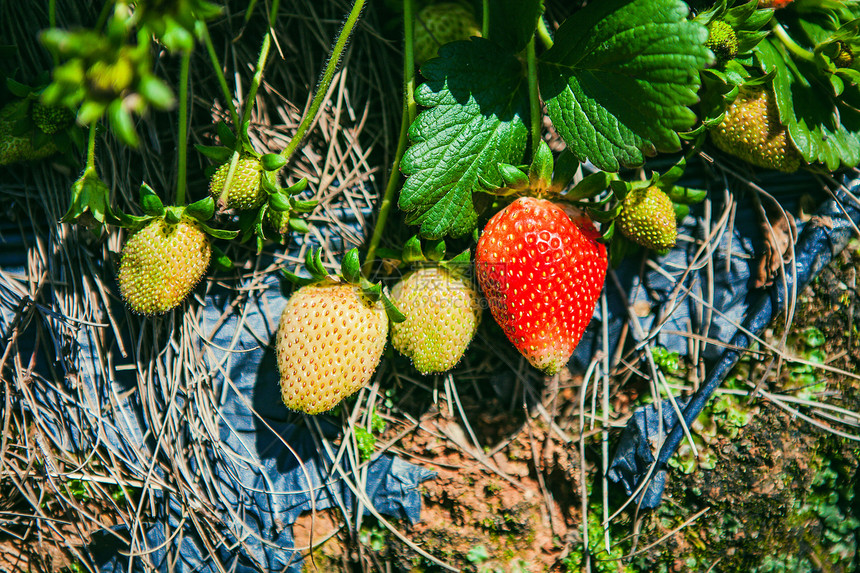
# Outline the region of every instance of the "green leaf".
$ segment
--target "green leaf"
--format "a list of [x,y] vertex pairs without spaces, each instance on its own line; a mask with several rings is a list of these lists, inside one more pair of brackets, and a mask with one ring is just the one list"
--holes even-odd
[[237,237],[240,231],[232,230],[216,229],[209,226],[203,223],[199,222],[197,224],[209,235],[217,239],[231,240]]
[[569,192],[564,195],[566,199],[575,200],[580,200],[593,197],[605,190],[609,186],[612,181],[611,175],[603,171],[600,171],[584,177],[581,181],[574,186]]
[[214,208],[215,204],[214,199],[210,196],[190,204],[186,208],[185,214],[201,222],[211,219],[214,214]]
[[538,147],[529,170],[529,178],[533,184],[542,189],[550,188],[552,177],[554,169],[554,161],[552,152],[548,145],[545,141],[541,140],[538,144]]
[[134,122],[131,113],[123,104],[123,100],[116,98],[108,107],[108,115],[112,131],[127,145],[134,147],[139,146],[139,139],[135,129]]
[[766,39],[755,48],[765,72],[775,71],[773,78],[773,89],[781,123],[787,127],[791,140],[806,161],[824,163],[831,172],[843,165],[852,167],[860,163],[860,113],[855,105],[843,103],[857,97],[857,86],[847,87],[841,98],[836,98],[830,89],[825,87],[826,78],[811,63],[792,60],[776,40]]
[[514,52],[518,52],[525,48],[529,41],[533,37],[537,24],[537,20],[543,12],[543,0],[494,0],[490,6],[489,31],[488,37],[498,44],[508,47]]
[[282,212],[289,211],[291,207],[290,203],[289,198],[281,193],[274,193],[269,196],[269,207],[275,211]]
[[542,56],[540,63],[540,89],[553,123],[571,150],[580,161],[589,160],[603,170],[616,171],[622,166],[636,166],[658,151],[669,152],[681,148],[677,132],[691,128],[697,117],[688,107],[696,103],[700,71],[711,61],[712,55],[704,45],[708,31],[699,23],[687,20],[688,6],[679,0],[604,0],[590,3],[557,29],[554,46]]
[[219,139],[224,146],[233,149],[236,143],[236,136],[225,122],[219,121],[216,125],[216,129]]
[[140,203],[141,207],[146,214],[151,216],[160,217],[164,215],[165,211],[164,205],[159,197],[150,186],[145,183],[143,183],[140,188]]
[[197,144],[194,146],[200,153],[210,159],[217,164],[223,164],[229,161],[233,153],[233,150],[227,147],[221,146],[208,146]]
[[406,316],[401,312],[383,291],[381,298],[384,308],[389,319],[394,323],[401,323],[406,320]]
[[295,217],[290,217],[288,220],[288,225],[291,230],[299,233],[306,234],[310,232],[310,227],[307,221],[303,219]]
[[408,263],[415,262],[425,261],[426,259],[423,253],[420,237],[417,235],[411,237],[405,242],[400,256],[401,260]]
[[439,57],[427,62],[421,72],[428,80],[416,90],[416,102],[429,108],[420,114],[409,128],[409,135],[413,144],[404,155],[401,168],[408,177],[401,192],[399,207],[408,213],[407,223],[420,225],[420,235],[429,238],[440,238],[446,235],[458,237],[471,233],[476,227],[478,215],[472,198],[473,192],[480,191],[479,176],[500,187],[502,180],[497,167],[499,163],[521,164],[527,140],[528,92],[522,65],[509,51],[486,39],[474,38],[469,41],[455,42],[442,47]]
[[361,277],[361,264],[358,250],[357,248],[353,248],[344,255],[341,265],[341,274],[345,280],[351,284],[358,284]]
[[269,171],[275,171],[282,168],[286,164],[286,160],[278,154],[270,153],[261,156],[260,161],[262,166],[264,170]]
[[580,163],[567,147],[561,153],[555,162],[554,171],[552,178],[552,185],[558,190],[562,190],[567,187],[574,177],[579,168]]

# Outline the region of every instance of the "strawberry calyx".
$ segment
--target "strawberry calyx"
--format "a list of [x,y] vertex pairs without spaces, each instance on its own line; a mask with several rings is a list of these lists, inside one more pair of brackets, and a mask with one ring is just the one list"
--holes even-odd
[[374,283],[365,278],[361,271],[361,262],[358,249],[354,248],[347,252],[342,260],[339,274],[332,274],[326,268],[322,260],[322,248],[314,250],[309,248],[305,260],[305,270],[311,276],[305,277],[282,269],[282,273],[289,282],[300,287],[318,283],[341,284],[350,284],[360,287],[361,293],[371,304],[381,301],[388,317],[392,322],[397,323],[404,321],[405,317],[397,308],[391,300],[381,283]]

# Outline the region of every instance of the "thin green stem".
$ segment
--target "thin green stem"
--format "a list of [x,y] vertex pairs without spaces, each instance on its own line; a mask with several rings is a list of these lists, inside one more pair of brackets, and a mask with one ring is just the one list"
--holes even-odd
[[394,193],[400,183],[400,163],[407,147],[409,122],[407,109],[404,105],[401,129],[396,153],[389,176],[382,200],[380,204],[379,212],[371,238],[365,259],[363,270],[364,277],[369,277],[371,273],[376,251],[381,240],[393,202]]
[[180,73],[179,116],[178,147],[178,164],[176,194],[176,206],[183,206],[185,203],[187,160],[188,120],[188,95],[189,73],[191,54],[191,49],[182,54]]
[[299,126],[296,133],[287,146],[280,154],[287,162],[300,145],[313,123],[330,86],[348,40],[358,20],[366,0],[355,0],[353,7],[344,24],[327,63],[325,70],[309,109]]
[[482,0],[482,37],[487,38],[489,35],[490,9],[490,0]]
[[231,120],[234,125],[238,125],[239,117],[233,101],[233,95],[228,85],[219,60],[209,33],[208,27],[204,21],[201,29],[204,42],[220,87],[224,96],[230,115]]
[[364,277],[369,277],[372,271],[377,249],[381,240],[393,202],[394,194],[400,182],[400,164],[408,142],[408,130],[417,113],[414,97],[415,76],[414,47],[413,37],[414,33],[414,0],[403,0],[404,16],[404,40],[405,44],[404,65],[404,97],[401,128],[397,147],[394,159],[380,206],[378,215],[370,241],[363,269]]
[[97,130],[97,122],[92,122],[89,127],[88,136],[87,154],[85,172],[95,172],[95,150]]
[[414,34],[414,4],[413,0],[403,0],[404,14],[404,99],[407,119],[410,125],[417,115],[417,106],[414,98],[415,88]]
[[554,43],[549,29],[544,17],[542,15],[538,20],[537,32],[540,39],[545,48],[548,49],[552,47]]
[[538,145],[541,139],[541,111],[537,77],[537,63],[535,43],[535,38],[533,35],[527,46],[528,85],[529,90],[531,125],[531,138],[533,158],[538,149]]
[[779,23],[774,23],[772,30],[781,41],[786,48],[794,55],[799,58],[814,63],[815,57],[813,53],[805,49],[796,43]]
[[249,121],[254,104],[257,92],[262,80],[264,68],[267,60],[271,44],[271,32],[267,32],[263,40],[251,85],[248,92],[240,125],[235,128],[240,129]]
[[280,0],[273,0],[269,16],[269,23],[272,27],[277,18],[277,14],[279,9]]

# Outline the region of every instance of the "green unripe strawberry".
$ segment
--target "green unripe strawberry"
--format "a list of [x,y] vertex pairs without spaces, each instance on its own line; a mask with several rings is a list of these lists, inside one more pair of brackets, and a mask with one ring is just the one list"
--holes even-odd
[[467,39],[472,36],[481,36],[480,29],[472,12],[461,4],[450,2],[428,5],[418,13],[414,28],[414,51],[416,64],[420,64],[436,56],[440,46],[450,42]]
[[779,122],[779,115],[773,92],[761,86],[742,86],[737,97],[728,109],[722,122],[710,131],[711,139],[718,148],[755,166],[787,172],[794,172],[800,167],[801,157],[791,141],[786,128]]
[[162,219],[155,219],[131,236],[123,248],[118,278],[121,295],[131,309],[139,314],[152,315],[167,312],[180,304],[203,277],[211,258],[211,247],[209,239],[200,226],[189,220],[183,219],[177,224],[171,224]]
[[224,188],[231,163],[226,163],[220,166],[213,175],[210,181],[210,194],[218,203],[220,209],[229,209],[244,210],[256,208],[264,202],[266,193],[261,184],[262,167],[259,160],[251,156],[247,156],[239,159],[236,165],[230,185],[225,195]]
[[0,165],[7,165],[18,162],[40,160],[55,154],[59,150],[52,140],[37,148],[34,147],[29,136],[13,135],[13,128],[19,116],[26,112],[21,108],[27,105],[25,99],[5,105],[0,111]]
[[315,414],[327,411],[368,383],[380,360],[385,346],[388,332],[388,319],[381,300],[371,304],[361,293],[360,287],[348,284],[323,284],[306,285],[292,294],[281,316],[276,342],[282,399],[288,408],[310,414]]
[[854,55],[849,46],[841,42],[837,42],[838,51],[833,60],[837,67],[842,68],[849,68],[853,63],[854,59]]
[[57,133],[70,125],[75,120],[75,114],[70,110],[63,106],[46,106],[38,102],[34,102],[31,114],[33,121],[40,130],[49,135]]
[[428,267],[410,273],[394,286],[391,292],[391,300],[406,317],[405,321],[391,325],[392,343],[395,349],[411,359],[416,369],[423,374],[444,372],[454,367],[460,360],[476,332],[480,319],[480,299],[477,292],[468,281],[440,267]]
[[708,37],[706,45],[715,54],[717,61],[722,63],[732,59],[737,55],[739,46],[737,36],[733,28],[727,22],[720,20],[714,20],[708,26]]
[[677,226],[675,213],[672,201],[665,192],[654,185],[646,188],[632,190],[624,198],[621,209],[616,221],[622,233],[635,243],[653,250],[660,251],[671,248],[675,245],[677,236]]

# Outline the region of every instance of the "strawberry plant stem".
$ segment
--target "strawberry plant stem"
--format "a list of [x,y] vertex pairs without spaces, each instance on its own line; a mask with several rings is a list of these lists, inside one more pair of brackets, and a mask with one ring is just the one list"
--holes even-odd
[[489,35],[490,6],[489,0],[483,0],[482,3],[482,37],[487,38]]
[[535,38],[533,35],[527,46],[527,55],[528,77],[531,123],[531,139],[533,159],[538,149],[538,145],[541,139],[541,116],[540,101],[538,91],[537,68],[535,42]]
[[375,257],[375,253],[379,245],[392,204],[393,195],[400,182],[400,170],[399,166],[407,145],[409,127],[417,114],[417,109],[414,97],[415,71],[413,34],[414,36],[414,7],[413,0],[403,0],[404,16],[404,38],[405,42],[404,67],[404,101],[401,127],[397,149],[380,206],[379,212],[370,241],[363,269],[364,276],[369,277]]
[[[56,0],[49,0],[49,9],[48,13],[49,23],[49,28],[56,28]],[[59,66],[59,54],[52,51],[53,64],[55,68]]]
[[789,35],[779,23],[775,23],[771,29],[774,33],[788,50],[795,56],[806,61],[814,62],[815,58],[814,54],[798,45]]
[[231,120],[234,126],[238,126],[238,115],[233,100],[233,95],[228,85],[222,69],[208,30],[208,26],[203,21],[202,26],[202,34],[204,42],[220,87],[223,93],[230,115]]
[[347,42],[358,20],[366,0],[355,0],[353,7],[342,27],[338,38],[332,50],[323,75],[308,111],[297,129],[296,133],[287,146],[280,154],[287,162],[299,146],[315,120],[320,107],[330,87],[333,76],[336,71]]
[[235,128],[240,129],[249,121],[254,104],[257,91],[262,80],[263,71],[266,63],[271,43],[271,32],[267,32],[263,40],[253,78],[246,98],[241,124]]
[[414,97],[415,83],[414,40],[414,8],[412,0],[404,0],[403,4],[404,10],[404,44],[405,48],[404,59],[404,94],[408,123],[411,124],[414,120],[417,114],[417,106]]
[[95,171],[95,147],[97,128],[97,122],[93,122],[89,127],[86,165],[85,170],[86,172]]
[[176,205],[181,206],[185,204],[187,157],[188,123],[188,85],[191,50],[186,50],[182,55],[180,74],[179,113],[178,150],[178,160],[176,201]]

